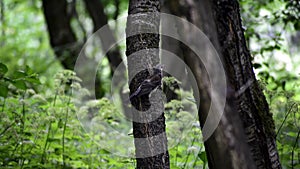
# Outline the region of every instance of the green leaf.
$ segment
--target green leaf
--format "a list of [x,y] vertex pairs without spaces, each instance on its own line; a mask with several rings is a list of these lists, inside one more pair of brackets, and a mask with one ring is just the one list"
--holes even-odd
[[198,157],[205,163],[207,163],[207,159],[206,154],[204,151],[200,153],[199,152]]
[[281,48],[281,46],[277,44],[273,47],[276,49],[280,50]]
[[281,84],[282,89],[285,90],[286,85],[286,81],[282,81]]
[[295,30],[300,30],[300,22],[295,22],[294,25]]
[[7,74],[8,69],[6,65],[2,63],[0,63],[0,79],[6,72]]
[[100,152],[100,154],[110,154],[110,152],[104,149],[101,149]]
[[0,83],[0,96],[6,98],[8,94],[8,85],[4,84],[5,83]]
[[16,71],[18,72],[14,72],[13,75],[15,79],[22,78],[26,77],[28,75],[23,71]]
[[55,148],[54,151],[55,154],[58,155],[62,154],[62,148]]
[[48,140],[46,141],[51,142],[55,142],[60,143],[61,140],[57,138],[48,138]]
[[27,65],[26,64],[25,72],[30,75],[34,73],[34,71]]
[[254,63],[253,66],[255,69],[262,67],[260,66],[262,65],[258,63]]
[[11,83],[17,88],[22,90],[26,90],[27,88],[26,83],[22,80],[16,80]]
[[29,77],[27,77],[24,79],[28,82],[35,84],[41,84],[41,83],[38,77],[36,76],[31,77],[33,76]]

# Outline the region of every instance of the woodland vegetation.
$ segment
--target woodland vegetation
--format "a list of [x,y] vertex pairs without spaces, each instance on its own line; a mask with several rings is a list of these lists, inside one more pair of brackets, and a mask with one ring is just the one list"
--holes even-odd
[[[229,168],[273,168],[295,169],[300,168],[300,17],[300,0],[211,0],[207,1],[181,0],[112,0],[0,0],[0,168],[163,168]],[[159,17],[148,20],[138,18],[140,22],[126,22],[127,14],[142,14],[148,12],[162,12],[178,16],[200,28],[207,36],[219,55],[225,70],[228,84],[224,114],[220,123],[211,137],[204,142],[201,132],[212,97],[207,83],[209,78],[202,63],[195,58],[192,48],[169,37],[155,34],[140,34],[119,40],[118,34],[140,29],[145,24],[156,30],[160,30]],[[131,73],[139,68],[147,69],[147,65],[156,66],[162,58],[157,51],[147,51],[144,58],[127,59],[131,54],[147,48],[164,49],[178,56],[190,69],[198,85],[199,99],[190,90],[186,90],[180,95],[176,89],[188,79],[177,80],[166,74],[163,80],[162,91],[168,93],[163,112],[154,122],[134,123],[123,117],[144,118],[129,113],[127,102],[131,101],[134,108],[146,110],[150,103],[148,96],[143,95],[129,100],[125,97],[135,92],[146,78],[152,73],[149,69],[133,77]],[[91,56],[81,54],[83,49],[90,52],[92,56],[105,56],[97,66],[95,81],[88,81],[96,86],[92,89],[86,86],[84,78],[74,71],[77,58],[80,54],[86,59]],[[139,143],[137,138],[148,138],[163,133],[165,139],[158,143],[166,151],[146,158],[134,158],[140,149],[151,152],[151,141],[146,144]],[[95,33],[105,25],[105,40]],[[194,32],[181,25],[186,36]],[[159,95],[151,104],[160,104],[162,99]],[[134,79],[129,84],[122,76]],[[113,76],[120,77],[121,81],[113,81]],[[95,46],[90,49],[86,42],[90,42]],[[198,112],[195,103],[201,101]],[[177,101],[183,97],[188,98],[182,102]],[[118,86],[117,90],[112,91],[112,86]],[[120,64],[124,71],[117,70]],[[125,137],[130,141],[130,147],[127,143]],[[86,73],[86,78],[93,75]],[[77,104],[85,99],[84,104]]]

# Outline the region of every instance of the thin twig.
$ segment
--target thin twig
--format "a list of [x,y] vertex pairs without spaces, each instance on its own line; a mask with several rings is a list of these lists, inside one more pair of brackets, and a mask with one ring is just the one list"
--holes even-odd
[[[197,154],[197,157],[196,157],[192,166],[192,168],[195,168],[197,160],[199,157],[199,155],[202,151],[202,147],[201,147]],[[204,167],[206,166],[204,165],[203,165]],[[204,169],[204,168],[203,167],[203,169]]]
[[21,130],[21,161],[22,159],[21,163],[21,167],[20,168],[22,169],[24,165],[24,162],[25,160],[23,156],[24,150],[24,137],[25,125],[26,119],[25,104],[25,98],[26,90],[25,93],[23,95],[22,100],[23,98],[22,102],[23,100],[22,107],[22,118],[21,123],[22,121],[21,125],[22,123]]
[[[50,120],[48,130],[44,146],[43,151],[43,153],[41,157],[41,162],[43,165],[44,161],[44,158],[46,154],[47,147],[49,138],[50,137],[50,133],[52,129],[52,123]],[[58,89],[56,89],[56,90],[53,102],[53,107],[57,106],[56,105],[56,102],[58,94]]]
[[62,152],[63,164],[64,168],[66,167],[65,160],[65,133],[67,125],[68,118],[69,112],[69,106],[71,99],[70,95],[69,98],[67,105],[67,109],[66,112],[64,125],[63,129],[62,140]]
[[[183,169],[184,168],[185,168],[187,164],[188,159],[191,153],[188,151],[188,155],[185,161]],[[191,146],[193,146],[196,139],[195,136],[192,142]]]
[[14,121],[13,123],[9,125],[0,133],[0,137],[10,128],[16,123]]
[[284,119],[282,123],[278,129],[277,133],[276,133],[275,137],[276,139],[278,135],[285,122],[286,121],[288,116],[290,113],[292,109],[296,104],[297,103],[293,103],[292,105],[286,114]]

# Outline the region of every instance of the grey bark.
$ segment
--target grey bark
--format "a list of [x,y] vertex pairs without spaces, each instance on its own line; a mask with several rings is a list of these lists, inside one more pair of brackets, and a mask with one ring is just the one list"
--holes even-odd
[[[126,32],[127,36],[126,43],[126,53],[128,60],[128,66],[130,94],[134,93],[143,80],[144,80],[151,75],[153,67],[159,63],[159,34],[158,36],[160,18],[159,18],[160,4],[158,0],[129,0],[129,6]],[[165,122],[163,102],[160,94],[154,93],[150,97],[145,95],[140,97],[134,98],[132,101],[132,105],[136,110],[132,109],[133,129],[134,140],[136,151],[137,168],[149,169],[164,168],[170,168],[169,163],[169,155],[167,149],[167,140],[165,132]],[[132,33],[141,31],[149,29],[150,33],[143,32],[132,36]],[[135,15],[135,17],[130,17],[130,15]],[[139,112],[135,110],[143,111],[147,112]],[[152,12],[151,14],[147,12]]]

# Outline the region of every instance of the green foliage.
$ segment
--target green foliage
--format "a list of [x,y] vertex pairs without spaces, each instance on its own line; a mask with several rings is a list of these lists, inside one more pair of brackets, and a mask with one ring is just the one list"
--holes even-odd
[[[118,159],[110,158],[111,154],[103,150],[99,149],[82,128],[74,113],[77,111],[76,107],[72,104],[70,90],[80,90],[79,80],[72,71],[64,71],[57,74],[55,78],[55,93],[46,98],[43,94],[36,93],[33,89],[39,85],[38,76],[31,71],[28,67],[25,71],[17,71],[17,73],[13,73],[14,78],[5,77],[0,80],[2,85],[4,78],[8,83],[8,95],[0,97],[1,103],[1,110],[0,115],[1,119],[0,128],[0,167],[5,167],[14,168],[18,167],[23,168],[95,168],[101,166],[108,168],[114,166],[118,163]],[[106,106],[107,100],[100,101],[103,112],[110,111],[110,107]],[[23,78],[24,85],[16,85],[15,81],[20,80],[18,79]],[[1,63],[1,73],[7,72],[6,66]],[[73,84],[70,87],[69,83],[72,79]],[[113,168],[121,168],[125,165]]]
[[35,84],[40,84],[39,78],[38,78],[37,74],[32,71],[32,69],[27,66],[26,67],[25,71],[16,71],[12,73],[12,77],[10,78],[6,76],[6,74],[8,71],[8,69],[6,65],[0,62],[0,90],[1,88],[0,95],[4,98],[8,97],[9,89],[10,86],[10,93],[17,92],[17,88],[18,89],[22,91],[29,89],[29,86],[33,86]]
[[113,0],[115,1],[107,0],[103,0],[102,2],[105,6],[105,11],[108,16],[109,19],[116,19],[116,12],[118,12],[118,15],[122,15],[123,12],[127,12],[128,4],[129,1],[127,0]]
[[[124,120],[116,107],[106,98],[90,101],[80,107],[75,106],[78,98],[73,97],[72,90],[82,92],[82,97],[88,97],[88,92],[80,86],[80,81],[72,71],[63,71],[50,46],[42,10],[42,1],[36,0],[25,1],[17,0],[3,0],[4,10],[0,22],[0,168],[135,168],[135,159],[120,157],[101,147],[99,143],[116,144],[108,138],[116,136],[112,133],[108,135],[99,135],[97,129],[107,130],[100,122],[106,122],[117,130],[130,134],[132,128]],[[263,88],[276,124],[276,139],[281,162],[284,168],[299,168],[300,147],[299,142],[300,120],[300,78],[299,39],[296,32],[300,30],[299,21],[299,2],[288,0],[274,0],[260,1],[240,0],[242,8],[241,12],[245,28],[245,33],[248,44],[253,57],[253,66]],[[167,133],[169,138],[169,143],[176,143],[169,151],[171,168],[207,168],[207,159],[201,138],[199,122],[189,113],[195,109],[187,109],[195,102],[191,99],[182,102],[174,100],[166,104]],[[84,24],[87,32],[92,32],[92,23],[86,12],[83,1],[78,1],[77,7],[80,22]],[[101,80],[105,89],[110,89],[110,73],[108,61],[106,60],[102,63]],[[115,4],[118,0],[114,1],[104,0],[102,2],[109,19],[115,18],[117,8]],[[78,114],[83,119],[90,119],[93,123],[93,130],[85,131],[78,119]],[[77,36],[82,39],[84,33],[74,21],[73,27]],[[128,1],[120,0],[120,14],[126,13]],[[174,78],[164,78],[164,82],[170,85],[174,82]],[[177,93],[185,97],[192,98],[190,92]],[[113,25],[113,30],[123,29],[125,25]],[[176,133],[186,131],[176,141]],[[191,122],[185,125],[178,120]]]
[[[34,72],[40,74],[40,81],[43,81],[46,86],[50,88],[53,84],[53,80],[50,78],[61,69],[60,63],[55,58],[50,46],[44,18],[42,11],[42,1],[32,0],[28,1],[12,0],[5,0],[3,3],[3,13],[2,20],[0,20],[0,62],[5,63],[10,71],[6,74],[11,75],[20,69],[24,70],[26,65],[30,66]],[[39,88],[43,90],[47,90],[47,88]]]
[[300,99],[300,71],[299,67],[300,63],[299,57],[300,55],[299,44],[294,44],[293,38],[297,38],[297,34],[299,21],[300,5],[298,1],[282,0],[255,1],[241,0],[242,8],[242,17],[246,26],[245,32],[253,57],[254,70],[261,82],[261,86],[264,91],[276,124],[276,133],[277,146],[281,162],[284,168],[299,168],[300,142],[299,143],[300,121],[300,113],[299,109]]
[[[52,94],[46,95],[35,90],[37,88],[42,85],[37,74],[32,71],[28,66],[23,70],[19,70],[8,76],[7,72],[9,71],[5,64],[0,63],[1,85],[6,84],[7,90],[7,94],[0,97],[1,104],[0,143],[0,166],[14,168],[18,167],[23,168],[96,168],[100,166],[104,168],[134,168],[134,160],[114,156],[111,152],[101,148],[97,143],[104,139],[106,144],[112,144],[107,140],[100,136],[96,130],[86,131],[82,128],[80,123],[77,118],[76,113],[77,112],[84,117],[92,118],[91,122],[105,121],[119,129],[129,131],[128,127],[120,125],[124,122],[119,121],[117,111],[109,100],[104,98],[100,100],[90,101],[82,107],[77,108],[72,101],[72,90],[81,91],[80,80],[75,76],[74,72],[67,70],[57,73],[54,78],[54,86]],[[203,157],[204,147],[199,134],[200,130],[197,120],[189,118],[190,116],[188,112],[182,110],[185,107],[179,102],[175,100],[165,106],[169,110],[166,112],[168,120],[167,127],[172,130],[184,130],[185,125],[181,126],[176,125],[176,120],[190,121],[194,122],[192,130],[185,135],[174,148],[170,149],[171,163],[173,168],[185,168],[205,166],[206,162]],[[92,117],[86,110],[92,110],[95,114]],[[23,81],[23,85],[14,82],[17,81]],[[191,104],[191,102],[184,102],[184,104]],[[183,111],[177,113],[178,108]],[[99,129],[97,124],[94,129]]]
[[[205,159],[205,152],[203,143],[202,138],[200,126],[198,119],[198,114],[196,106],[194,101],[187,98],[193,98],[192,92],[185,91],[181,90],[175,90],[178,96],[186,99],[176,100],[172,100],[165,104],[166,130],[168,141],[169,146],[174,145],[169,151],[171,168],[202,168],[204,169],[207,165],[207,159]],[[163,81],[166,85],[170,85],[174,84],[175,78],[169,77],[164,77]]]

